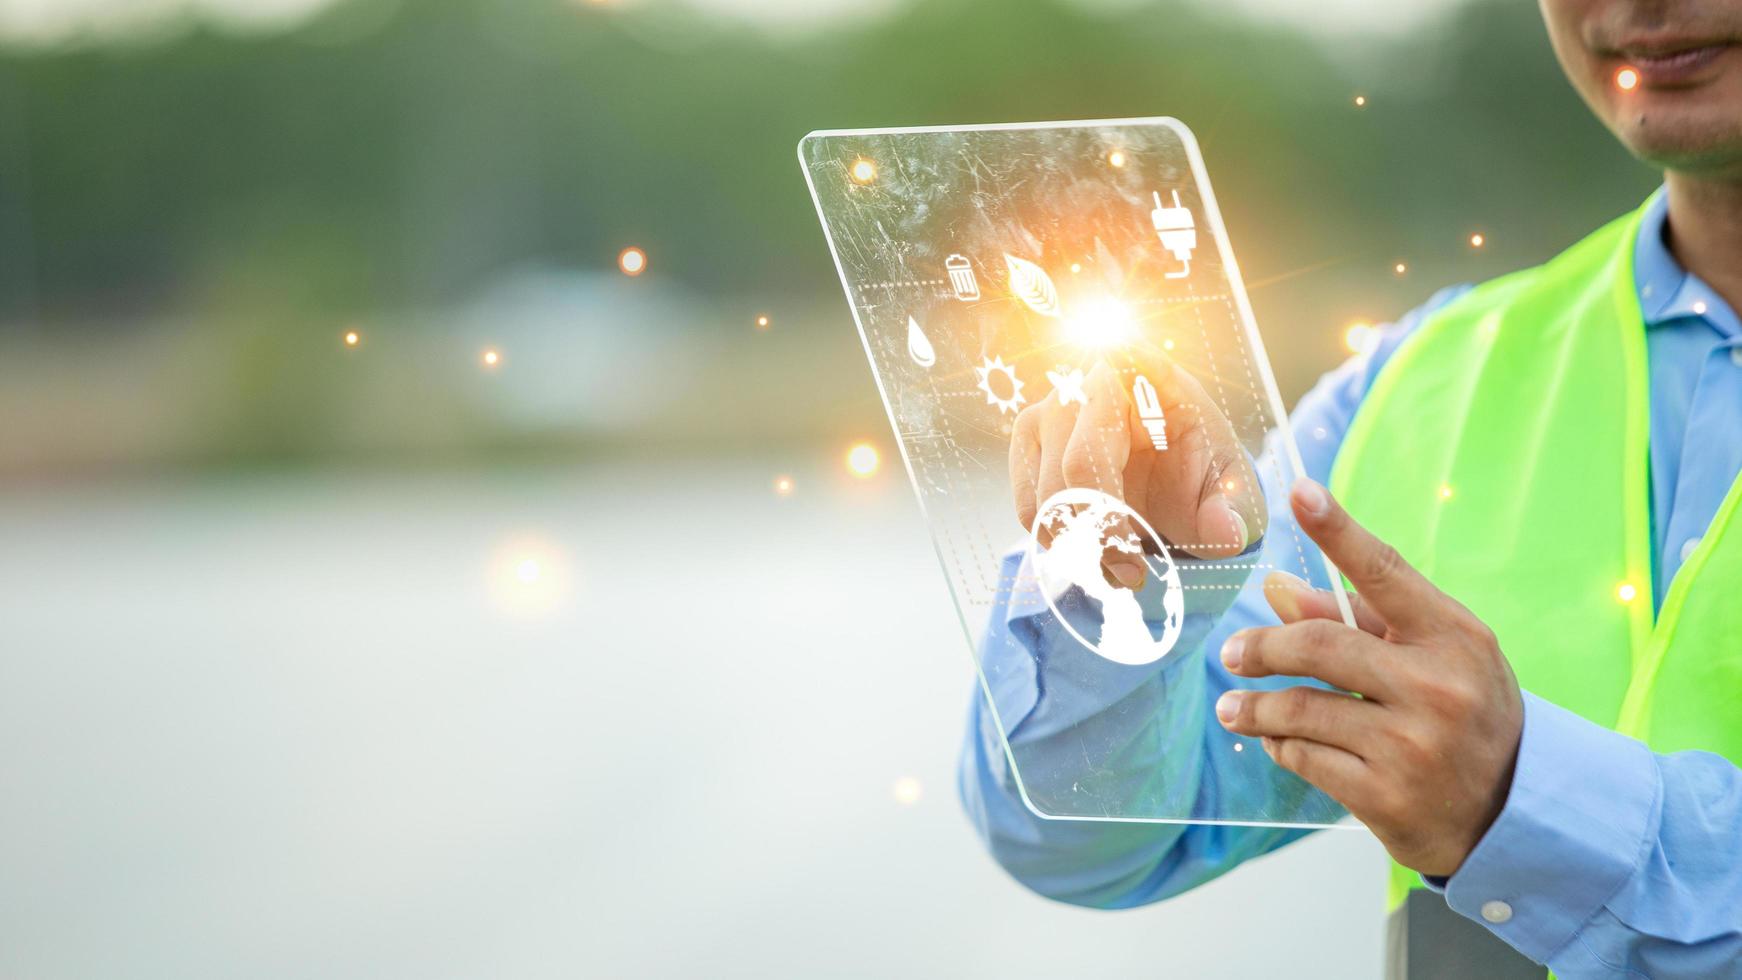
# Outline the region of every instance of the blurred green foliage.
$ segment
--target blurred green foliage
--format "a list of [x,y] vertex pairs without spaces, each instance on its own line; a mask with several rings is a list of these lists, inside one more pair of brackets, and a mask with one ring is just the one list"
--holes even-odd
[[[275,453],[318,447],[320,435],[296,436],[306,418],[278,416],[323,381],[276,376],[301,362],[281,334],[311,323],[326,346],[336,322],[386,311],[445,309],[515,266],[608,270],[622,244],[645,246],[656,272],[737,318],[748,309],[828,309],[830,376],[864,376],[793,148],[809,129],[1169,114],[1197,130],[1284,386],[1295,393],[1334,358],[1337,329],[1350,318],[1394,316],[1441,287],[1539,261],[1647,194],[1657,177],[1627,157],[1578,102],[1555,67],[1533,5],[1483,0],[1409,37],[1311,38],[1178,0],[1111,12],[1054,0],[926,0],[881,19],[804,34],[767,34],[657,0],[620,7],[567,0],[351,0],[289,33],[246,37],[197,26],[132,42],[56,50],[16,48],[0,52],[0,330],[99,335],[167,316],[236,334],[238,428]],[[1492,244],[1473,253],[1465,237],[1480,228]]]

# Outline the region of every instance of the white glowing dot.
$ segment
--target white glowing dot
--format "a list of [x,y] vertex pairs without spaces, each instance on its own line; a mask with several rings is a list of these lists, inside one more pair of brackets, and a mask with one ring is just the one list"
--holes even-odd
[[897,803],[904,806],[911,806],[919,802],[923,794],[923,786],[917,778],[904,776],[895,780],[892,789],[892,795]]
[[637,247],[631,246],[623,249],[619,255],[618,262],[620,270],[625,274],[632,277],[640,275],[647,268],[647,257],[645,252]]
[[1407,264],[1403,262],[1398,262],[1394,264],[1393,269],[1394,274],[1398,276],[1402,276],[1406,274],[1408,270]]
[[359,332],[354,330],[349,330],[343,336],[343,342],[348,347],[355,347],[359,345],[361,338]]
[[1365,107],[1367,103],[1367,99],[1365,95],[1356,95],[1353,101],[1355,106],[1359,108]]
[[1616,594],[1619,601],[1623,603],[1631,603],[1637,596],[1637,589],[1632,583],[1623,583],[1616,589]]
[[1109,154],[1108,159],[1110,165],[1116,168],[1120,168],[1124,166],[1126,162],[1126,156],[1124,152],[1120,150],[1114,150]]
[[1484,246],[1486,241],[1485,235],[1481,233],[1474,233],[1469,236],[1469,244],[1474,248],[1480,248]]
[[1233,746],[1233,751],[1238,752],[1243,752],[1244,747],[1243,743],[1236,742]]
[[1117,346],[1130,340],[1136,330],[1131,310],[1126,304],[1112,297],[1099,297],[1078,305],[1064,323],[1065,332],[1073,342],[1084,348],[1103,349]]
[[869,443],[861,442],[851,446],[846,455],[846,465],[850,473],[861,478],[866,478],[876,473],[880,464],[880,457],[876,448]]
[[481,355],[481,360],[484,366],[488,368],[492,368],[498,366],[501,360],[501,355],[495,348],[486,348]]
[[1447,500],[1451,499],[1454,493],[1453,488],[1449,485],[1442,485],[1439,490],[1439,495],[1442,500]]
[[1164,350],[1171,351],[1175,349],[1175,342],[1170,338],[1164,340],[1162,345]]
[[1073,262],[1070,267],[1070,271],[1074,274],[1080,273],[1082,268],[1081,264]]
[[1697,301],[1692,306],[1693,312],[1698,315],[1705,315],[1708,310],[1707,304],[1703,301]]
[[775,478],[773,485],[775,492],[781,496],[789,496],[794,492],[795,486],[793,479],[790,476],[782,475]]
[[1343,339],[1346,348],[1351,352],[1358,355],[1366,355],[1376,348],[1380,337],[1379,331],[1371,324],[1361,320],[1348,325],[1344,330]]
[[852,180],[861,185],[868,185],[876,179],[877,171],[875,163],[869,159],[859,158],[853,162],[850,168],[850,173]]
[[1640,79],[1639,73],[1631,67],[1623,67],[1615,74],[1615,84],[1621,91],[1631,91],[1638,87]]
[[554,611],[568,601],[572,591],[570,564],[565,552],[543,537],[517,536],[503,541],[496,547],[489,561],[486,573],[486,584],[491,604],[501,613],[513,618],[534,618]]
[[756,316],[755,325],[758,330],[766,330],[770,327],[771,321],[769,315],[764,314]]

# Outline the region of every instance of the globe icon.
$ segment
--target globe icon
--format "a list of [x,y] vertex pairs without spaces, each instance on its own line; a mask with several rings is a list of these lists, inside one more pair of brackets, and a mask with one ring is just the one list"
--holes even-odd
[[[1034,570],[1047,605],[1058,622],[1085,647],[1111,662],[1134,666],[1152,663],[1164,657],[1178,641],[1182,627],[1184,599],[1178,569],[1160,538],[1142,516],[1112,496],[1089,488],[1068,488],[1048,498],[1039,510],[1027,545],[1030,567]],[[1145,589],[1163,588],[1161,637],[1153,636],[1135,592],[1109,583],[1102,570],[1102,559],[1109,549],[1140,556],[1149,570]],[[1073,586],[1099,605],[1099,628],[1088,635],[1057,606],[1058,599]],[[1051,545],[1043,548],[1039,540],[1042,528],[1052,533]],[[1145,539],[1151,542],[1157,553],[1146,554]]]

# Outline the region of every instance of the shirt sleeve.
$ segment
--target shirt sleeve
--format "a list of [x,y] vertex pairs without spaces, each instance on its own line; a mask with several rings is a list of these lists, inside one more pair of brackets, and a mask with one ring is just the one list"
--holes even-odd
[[[1305,836],[1300,829],[1048,819],[1029,807],[1010,768],[1006,747],[1016,756],[1029,796],[1054,798],[1069,787],[1045,783],[1083,772],[1081,738],[1091,732],[1096,744],[1129,746],[1114,766],[1102,812],[1116,812],[1119,801],[1182,788],[1192,794],[1191,816],[1205,819],[1232,812],[1268,814],[1281,823],[1310,803],[1322,810],[1329,804],[1286,771],[1270,766],[1268,781],[1235,776],[1235,743],[1206,708],[1234,682],[1213,652],[1237,629],[1277,623],[1249,566],[1298,567],[1300,556],[1278,552],[1259,561],[1196,562],[1198,576],[1232,575],[1229,606],[1189,614],[1173,652],[1145,671],[1104,663],[1044,617],[1003,596],[992,612],[978,652],[984,693],[973,698],[961,757],[959,787],[966,812],[995,859],[1015,878],[1039,894],[1086,907],[1119,908],[1162,900],[1216,877],[1242,862]],[[1338,445],[1382,365],[1422,320],[1469,288],[1453,286],[1380,333],[1378,344],[1327,374],[1300,402],[1289,420],[1307,476],[1326,482]],[[1262,457],[1257,465],[1272,520],[1260,550],[1304,547],[1315,585],[1330,587],[1320,558],[1294,524],[1285,486],[1272,486],[1261,475],[1277,471]],[[1002,570],[1007,582],[1020,572],[1021,554],[1010,554]],[[1299,683],[1281,677],[1263,683]]]
[[1742,783],[1742,771],[1720,756],[1699,751],[1657,756],[1641,743],[1526,693],[1524,727],[1513,783],[1501,814],[1449,882],[1442,882],[1449,905],[1567,980],[1602,977],[1699,978],[1742,975]]

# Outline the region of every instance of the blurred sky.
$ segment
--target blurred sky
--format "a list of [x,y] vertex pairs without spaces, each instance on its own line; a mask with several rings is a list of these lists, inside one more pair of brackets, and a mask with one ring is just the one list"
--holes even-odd
[[[93,35],[102,37],[159,30],[192,15],[236,27],[268,30],[294,24],[337,0],[0,0],[0,37],[22,40],[58,41]],[[1383,4],[1364,0],[1320,0],[1306,5],[1294,0],[1200,0],[1205,6],[1238,10],[1276,22],[1319,32],[1400,31],[1409,29],[1463,0],[1392,0]],[[687,0],[692,6],[775,28],[822,26],[844,19],[873,17],[903,6],[903,0]],[[1083,6],[1103,9],[1140,8],[1146,0],[1076,0]],[[637,0],[568,0],[578,5],[601,3],[631,5]]]

